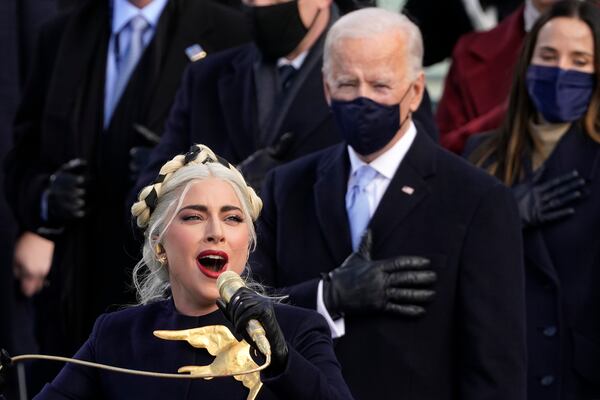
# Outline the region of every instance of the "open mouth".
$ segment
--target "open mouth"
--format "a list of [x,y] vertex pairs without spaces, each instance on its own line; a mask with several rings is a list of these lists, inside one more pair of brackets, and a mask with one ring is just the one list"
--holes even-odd
[[217,278],[226,268],[228,261],[228,257],[227,253],[220,251],[208,250],[200,253],[196,258],[198,267],[203,274],[211,278]]

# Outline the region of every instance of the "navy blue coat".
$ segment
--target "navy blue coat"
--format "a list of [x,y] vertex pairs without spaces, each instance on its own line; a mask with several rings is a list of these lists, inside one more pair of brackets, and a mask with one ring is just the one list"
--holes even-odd
[[[188,365],[209,365],[214,359],[205,349],[196,349],[184,341],[166,341],[155,337],[152,331],[188,329],[211,325],[223,325],[233,329],[221,312],[217,311],[201,317],[189,317],[178,313],[171,299],[100,316],[89,339],[77,353],[76,358],[127,368],[169,373],[176,373],[178,368]],[[318,399],[348,399],[352,398],[341,375],[340,368],[334,354],[328,328],[323,318],[314,313],[284,305],[275,305],[276,316],[288,343],[289,353],[288,363],[284,372],[276,376],[260,376],[264,384],[258,396],[259,400],[276,399],[295,400]],[[68,364],[51,384],[47,385],[35,399],[41,400],[67,399],[71,400],[80,399],[128,400],[137,399],[245,399],[249,391],[233,378],[223,378],[211,380],[195,379],[164,379],[127,375]]]
[[[554,222],[523,230],[526,277],[528,368],[528,400],[588,400],[600,398],[600,319],[598,315],[600,308],[600,218],[600,145],[590,138],[575,124],[562,138],[543,166],[544,170],[539,182],[545,182],[576,169],[586,181],[583,197],[572,205],[576,211],[574,215]],[[471,139],[468,148],[473,150],[492,134]],[[532,171],[526,171],[525,181],[531,179]]]
[[[509,190],[498,181],[437,146],[423,132],[419,132],[382,199],[369,225],[373,233],[373,259],[384,259],[401,255],[418,255],[430,258],[438,277],[436,297],[423,318],[413,320],[382,314],[345,316],[346,334],[336,342],[336,350],[345,377],[355,397],[363,400],[397,398],[408,400],[524,400],[526,389],[524,275],[522,261],[522,248],[517,211]],[[250,264],[258,280],[289,292],[293,304],[315,309],[320,274],[338,267],[352,251],[345,201],[350,166],[346,146],[341,144],[276,169],[267,177],[263,190],[264,209],[260,220],[258,245]],[[404,186],[414,188],[412,195],[405,192]]]

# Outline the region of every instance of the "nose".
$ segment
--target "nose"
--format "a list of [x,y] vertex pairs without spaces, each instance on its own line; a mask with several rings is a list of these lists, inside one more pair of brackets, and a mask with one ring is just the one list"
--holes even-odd
[[218,243],[224,241],[224,236],[222,227],[220,222],[213,219],[210,219],[207,224],[205,234],[205,241],[211,243]]

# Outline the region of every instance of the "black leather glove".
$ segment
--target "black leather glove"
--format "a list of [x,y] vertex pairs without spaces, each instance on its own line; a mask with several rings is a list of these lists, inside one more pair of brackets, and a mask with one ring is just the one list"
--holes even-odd
[[255,319],[262,324],[271,347],[272,357],[271,365],[266,370],[273,376],[283,372],[287,364],[288,354],[288,347],[280,327],[276,319],[272,300],[266,297],[260,295],[246,287],[242,287],[236,291],[227,305],[222,299],[217,299],[217,305],[233,325],[236,333],[241,336],[254,348],[258,351],[256,344],[249,336],[246,330],[248,323],[251,319]]
[[82,159],[76,158],[62,165],[50,178],[47,201],[48,203],[48,215],[50,222],[57,223],[63,223],[71,220],[83,218],[87,214],[86,203],[86,190],[89,180],[86,174],[87,168],[87,162]]
[[8,373],[13,364],[10,355],[4,349],[0,349],[0,398],[7,384],[8,378]]
[[242,173],[247,183],[257,191],[259,191],[266,175],[270,170],[280,165],[292,144],[294,136],[292,132],[285,132],[275,145],[258,150],[238,164],[238,168]]
[[569,205],[582,196],[581,190],[585,184],[585,180],[580,177],[577,171],[573,171],[562,175],[546,182],[540,183],[539,181],[543,171],[543,166],[536,173],[530,182],[514,185],[511,190],[516,200],[523,227],[532,227],[563,218],[572,215],[575,210]]
[[149,163],[151,153],[153,149],[152,147],[142,146],[138,146],[130,149],[129,154],[130,155],[129,170],[130,180],[135,183],[141,173]]
[[426,258],[415,256],[401,256],[385,260],[377,261],[371,260],[372,233],[368,230],[362,238],[358,252],[351,254],[340,267],[336,268],[324,277],[323,292],[323,297],[326,308],[330,314],[362,314],[372,312],[383,312],[410,317],[420,316],[426,313],[425,304],[432,300],[435,294],[434,290],[425,288],[434,284],[437,279],[436,273],[430,269],[430,261]]

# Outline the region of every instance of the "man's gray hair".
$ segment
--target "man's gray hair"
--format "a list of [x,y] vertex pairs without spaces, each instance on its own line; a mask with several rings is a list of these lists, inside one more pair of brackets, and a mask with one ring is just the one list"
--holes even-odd
[[389,11],[379,8],[364,8],[347,14],[334,23],[327,35],[324,47],[324,55],[323,72],[326,79],[330,80],[332,50],[336,43],[343,39],[350,38],[354,39],[361,38],[370,38],[386,33],[400,32],[406,35],[408,39],[407,50],[407,54],[408,58],[407,62],[413,75],[412,78],[416,78],[417,74],[422,70],[423,56],[423,41],[421,33],[418,27],[404,15],[399,13]]

